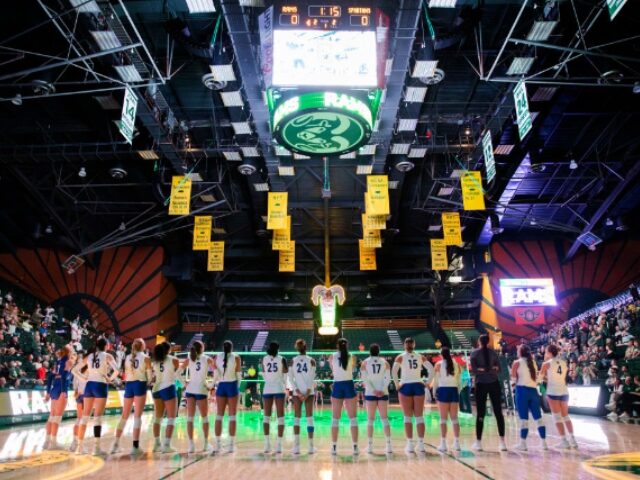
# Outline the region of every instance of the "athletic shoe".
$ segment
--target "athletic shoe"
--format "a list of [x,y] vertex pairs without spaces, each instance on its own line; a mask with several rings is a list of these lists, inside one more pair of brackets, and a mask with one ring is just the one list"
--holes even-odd
[[113,454],[117,453],[120,449],[119,450],[119,446],[118,442],[114,442],[110,450],[109,449],[109,454]]
[[311,445],[311,446],[308,447],[308,454],[312,454],[316,453],[316,451],[315,447]]
[[472,444],[471,449],[477,451],[483,451],[482,444],[481,446],[481,441],[477,440]]
[[279,439],[276,443],[275,453],[277,454],[281,454],[282,452],[282,443]]
[[507,451],[507,447],[505,442],[503,441],[505,440],[500,440],[499,445],[499,450],[502,451]]
[[371,442],[369,442],[366,451],[367,454],[373,454],[374,452],[373,447],[373,443]]
[[177,451],[170,445],[165,445],[162,449],[162,453],[165,454],[174,453]]
[[415,451],[418,453],[426,453],[425,445],[423,440],[419,440],[416,445],[416,447]]
[[458,438],[455,438],[452,446],[453,450],[457,451],[461,451],[461,447],[460,442]]
[[516,445],[516,450],[525,451],[527,451],[528,450],[526,442],[524,439],[521,439]]
[[271,448],[269,440],[266,440],[264,443],[263,453],[266,454],[270,454],[271,452]]
[[569,442],[568,442],[566,438],[563,438],[561,442],[560,442],[554,447],[557,449],[567,449],[571,448],[571,446]]
[[546,439],[541,439],[541,444],[542,450],[548,450],[548,445]]
[[49,450],[56,450],[60,449],[60,448],[57,442],[55,440],[49,443]]
[[607,415],[607,418],[614,422],[618,420],[618,416],[615,412],[611,412],[611,413]]
[[76,439],[74,437],[74,439],[70,445],[69,447],[69,451],[71,452],[75,452],[78,446],[78,443]]
[[193,442],[191,440],[188,445],[187,454],[193,454],[195,451],[195,446]]
[[152,451],[155,452],[161,452],[162,448],[162,446],[159,439],[155,439],[154,441],[154,445]]
[[84,455],[85,453],[84,446],[80,443],[78,443],[78,445],[76,449],[73,453],[77,455]]
[[96,456],[100,456],[104,455],[104,451],[101,449],[99,445],[95,445],[92,451],[92,455]]
[[412,441],[408,441],[407,440],[406,445],[404,450],[406,454],[413,454],[414,452],[414,447]]
[[447,445],[445,440],[441,440],[437,450],[443,453],[447,452]]
[[626,420],[630,418],[630,417],[627,412],[623,412],[619,417],[620,420]]
[[359,446],[357,445],[353,445],[353,455],[355,456],[359,455],[360,451],[359,450]]
[[336,456],[337,454],[337,445],[332,445],[331,450],[331,454],[332,456]]
[[295,443],[292,449],[291,453],[295,455],[299,455],[300,453],[300,445]]
[[574,436],[572,434],[569,438],[569,441],[571,448],[576,449],[578,449],[578,445],[576,441]]
[[228,444],[227,453],[234,453],[235,451],[235,444],[233,443]]
[[140,455],[144,453],[142,449],[138,447],[132,447],[130,451],[130,456],[136,456]]
[[616,406],[616,402],[612,402],[610,403],[605,405],[605,408],[610,411],[614,410]]

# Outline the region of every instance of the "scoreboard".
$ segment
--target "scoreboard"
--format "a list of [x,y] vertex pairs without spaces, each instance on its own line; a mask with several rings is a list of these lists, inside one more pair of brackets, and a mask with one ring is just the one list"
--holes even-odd
[[296,2],[296,4],[286,3],[275,4],[275,19],[277,27],[286,28],[306,28],[322,30],[351,30],[372,29],[374,22],[373,16],[374,10],[371,3],[362,3],[355,5],[349,3],[339,4],[321,4],[309,2]]

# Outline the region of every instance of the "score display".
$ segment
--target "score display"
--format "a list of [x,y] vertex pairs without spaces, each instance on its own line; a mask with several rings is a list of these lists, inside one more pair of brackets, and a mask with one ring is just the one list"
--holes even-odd
[[282,27],[321,29],[329,30],[336,29],[366,29],[372,26],[372,15],[373,9],[369,6],[339,5],[329,5],[313,4],[305,5],[301,4],[297,5],[288,5],[277,5],[275,15],[277,22],[277,26]]

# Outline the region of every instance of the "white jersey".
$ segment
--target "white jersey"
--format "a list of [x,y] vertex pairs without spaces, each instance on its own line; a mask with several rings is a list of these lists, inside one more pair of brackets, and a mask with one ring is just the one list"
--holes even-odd
[[81,365],[77,365],[70,371],[73,376],[73,390],[77,392],[79,395],[83,395],[84,393],[87,381],[87,377],[86,374],[81,373],[80,370],[82,367]]
[[353,362],[354,358],[353,355],[349,355],[348,362],[346,370],[342,368],[340,361],[340,352],[336,352],[331,355],[330,361],[331,367],[333,374],[333,378],[334,382],[345,381],[353,381]]
[[87,362],[88,367],[87,374],[87,378],[89,382],[107,383],[110,367],[113,368],[115,361],[109,353],[98,351],[87,356]]
[[284,371],[284,360],[282,356],[278,355],[275,356],[267,355],[262,359],[262,371],[261,373],[264,379],[263,394],[279,394],[285,392],[285,385],[286,375]]
[[543,363],[549,365],[546,373],[547,383],[546,391],[547,395],[559,396],[568,395],[568,388],[566,382],[566,377],[568,370],[567,363],[562,359],[554,358]]
[[516,386],[522,386],[536,388],[537,386],[537,365],[533,362],[535,374],[535,378],[532,378],[527,364],[527,359],[521,358],[514,361],[515,364],[517,364],[517,377]]
[[125,381],[129,382],[132,381],[139,381],[146,382],[148,381],[146,369],[146,359],[149,357],[141,351],[135,354],[131,353],[126,356],[124,368],[125,372]]
[[226,369],[224,369],[224,358],[225,354],[221,352],[216,355],[216,375],[219,382],[226,382],[237,381],[236,371],[237,355],[233,353],[228,353],[227,364]]
[[414,352],[411,353],[405,352],[397,356],[401,359],[400,366],[401,370],[400,383],[404,385],[410,383],[422,383],[421,370],[424,362],[423,361],[422,356]]
[[439,371],[434,374],[438,376],[437,381],[438,387],[460,387],[460,376],[461,372],[460,365],[456,361],[452,359],[454,368],[454,375],[449,375],[447,371],[447,363],[445,359],[441,359],[436,365],[437,367],[439,364]]
[[373,396],[375,391],[382,391],[384,395],[388,395],[388,388],[391,378],[390,369],[387,361],[383,358],[371,356],[364,360],[364,368],[361,368],[361,375],[365,388],[365,396]]
[[289,375],[293,389],[297,390],[301,393],[306,394],[308,390],[312,394],[315,390],[315,373],[316,369],[315,362],[312,358],[307,355],[298,355],[293,358]]
[[174,385],[178,376],[174,363],[175,357],[168,355],[163,362],[152,361],[152,367],[155,380],[152,391],[155,392],[159,391]]
[[194,361],[189,357],[188,363],[189,375],[189,379],[185,391],[187,393],[203,395],[207,394],[209,390],[206,383],[209,369],[209,356],[202,354]]

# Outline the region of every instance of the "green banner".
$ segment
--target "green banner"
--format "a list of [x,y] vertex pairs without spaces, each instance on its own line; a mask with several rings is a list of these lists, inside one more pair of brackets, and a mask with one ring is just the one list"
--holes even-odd
[[525,82],[521,80],[515,87],[513,92],[519,136],[521,140],[528,134],[532,127],[532,121],[529,109]]
[[607,5],[611,21],[612,20],[613,20],[620,11],[625,4],[626,4],[627,0],[607,0]]

